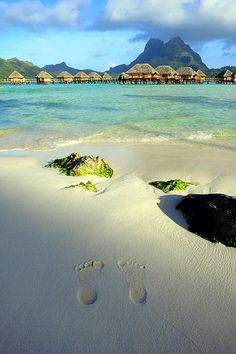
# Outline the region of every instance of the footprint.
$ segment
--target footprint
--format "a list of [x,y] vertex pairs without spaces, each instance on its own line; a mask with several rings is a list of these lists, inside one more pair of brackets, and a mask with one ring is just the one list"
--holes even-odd
[[138,262],[130,261],[125,262],[123,261],[118,261],[117,264],[118,269],[122,272],[129,286],[129,297],[131,301],[138,304],[139,303],[145,303],[147,295],[146,289],[144,285],[145,268],[146,267],[137,263]]
[[93,304],[97,299],[97,293],[95,289],[90,285],[90,280],[93,275],[97,273],[104,267],[104,263],[101,261],[94,261],[90,260],[83,263],[78,264],[74,266],[74,269],[77,274],[77,276],[79,283],[79,287],[77,293],[77,300],[81,303],[87,305]]

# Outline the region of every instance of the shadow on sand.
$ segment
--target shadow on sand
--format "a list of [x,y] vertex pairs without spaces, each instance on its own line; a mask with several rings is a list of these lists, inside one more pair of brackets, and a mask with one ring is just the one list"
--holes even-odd
[[162,196],[159,198],[160,202],[156,204],[159,206],[163,213],[164,213],[177,224],[182,227],[188,230],[188,225],[185,218],[184,217],[181,212],[176,209],[177,204],[182,200],[183,196],[181,195],[175,195],[171,194],[173,195],[166,195]]

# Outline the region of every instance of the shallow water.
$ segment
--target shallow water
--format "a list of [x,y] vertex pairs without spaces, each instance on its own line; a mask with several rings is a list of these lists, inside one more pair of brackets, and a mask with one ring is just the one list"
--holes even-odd
[[29,149],[37,150],[52,149],[62,146],[83,142],[165,142],[188,141],[232,147],[236,147],[236,121],[235,117],[236,107],[236,85],[216,85],[212,84],[196,85],[128,85],[104,84],[62,85],[58,84],[45,86],[32,84],[19,86],[5,85],[4,89],[0,89],[0,150]]

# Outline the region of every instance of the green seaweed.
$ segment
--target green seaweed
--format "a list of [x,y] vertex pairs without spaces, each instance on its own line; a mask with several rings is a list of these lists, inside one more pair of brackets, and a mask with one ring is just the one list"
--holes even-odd
[[89,155],[90,156],[84,156],[79,153],[73,153],[66,157],[57,159],[50,163],[45,166],[47,167],[54,168],[58,168],[60,171],[68,176],[78,176],[91,175],[95,175],[100,177],[111,178],[113,174],[113,169],[109,166],[108,162],[103,159]]
[[91,181],[87,181],[86,183],[81,182],[78,184],[71,185],[67,187],[65,187],[66,189],[73,188],[81,188],[87,191],[95,192],[95,193],[97,192],[97,188],[96,187]]
[[183,190],[187,188],[188,186],[193,185],[192,183],[183,181],[184,180],[177,179],[173,179],[175,180],[161,181],[155,181],[148,183],[151,185],[161,190],[165,193],[166,193],[173,190]]

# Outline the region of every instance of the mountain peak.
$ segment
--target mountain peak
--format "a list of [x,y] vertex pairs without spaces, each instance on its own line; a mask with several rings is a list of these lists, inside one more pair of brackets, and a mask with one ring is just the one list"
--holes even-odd
[[110,73],[113,74],[119,73],[123,71],[126,71],[136,64],[147,63],[154,67],[154,68],[160,65],[169,65],[176,69],[182,66],[191,66],[195,70],[202,69],[200,70],[205,71],[209,68],[202,62],[200,55],[191,49],[191,47],[184,42],[179,36],[171,38],[168,42],[165,43],[159,39],[150,39],[146,44],[143,52],[133,61],[128,65],[120,65],[116,67],[110,69]]
[[165,43],[161,40],[157,38],[155,39],[156,38],[151,38],[151,40],[150,38],[146,44],[147,45],[159,44],[160,45]]
[[172,38],[166,43],[172,43],[185,44],[181,37],[177,36]]
[[163,47],[164,43],[164,42],[159,39],[155,39],[151,38],[153,39],[149,39],[145,46],[145,47],[144,51],[149,49],[150,47],[153,51],[153,49],[158,50]]
[[40,70],[40,68],[32,63],[28,61],[23,61],[15,57],[14,58],[6,59],[0,59],[1,63],[0,68],[0,78],[2,78],[6,79],[13,71],[17,71],[27,78],[33,78],[37,75]]
[[63,60],[63,62],[56,64],[45,65],[42,69],[50,73],[51,75],[56,76],[61,72],[64,71],[66,71],[73,75],[77,74],[79,70],[80,71],[84,71],[87,74],[95,70],[89,69],[78,69],[68,66]]
[[192,49],[179,37],[174,37],[169,40],[169,41],[165,43],[165,46],[168,48],[172,48],[177,51],[177,50],[181,48],[184,51],[188,49],[186,48]]

